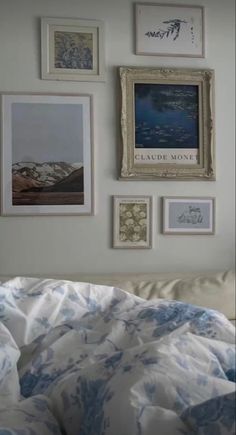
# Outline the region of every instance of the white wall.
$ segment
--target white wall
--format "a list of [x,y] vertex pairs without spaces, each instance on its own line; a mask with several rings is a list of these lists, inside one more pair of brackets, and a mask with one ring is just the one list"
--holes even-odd
[[[206,271],[232,267],[234,263],[234,162],[235,90],[234,86],[235,70],[235,43],[234,0],[188,0],[187,4],[200,4],[205,5],[207,54],[205,59],[149,57],[133,55],[133,0],[0,0],[0,91],[79,93],[92,93],[94,97],[95,170],[96,216],[67,216],[0,217],[0,274],[67,274],[79,272],[85,273],[171,271]],[[215,94],[216,106],[216,154],[217,178],[216,182],[196,181],[187,182],[161,181],[117,181],[117,150],[119,139],[119,117],[117,102],[119,90],[116,67],[121,65],[213,68],[216,74]],[[106,58],[107,80],[103,83],[48,81],[40,79],[40,20],[41,16],[52,17],[74,17],[104,20],[106,28]],[[111,195],[141,194],[154,196],[154,246],[152,250],[117,250],[111,248],[112,219]],[[168,195],[202,196],[215,196],[217,201],[216,222],[216,236],[165,236],[160,233],[160,197]]]

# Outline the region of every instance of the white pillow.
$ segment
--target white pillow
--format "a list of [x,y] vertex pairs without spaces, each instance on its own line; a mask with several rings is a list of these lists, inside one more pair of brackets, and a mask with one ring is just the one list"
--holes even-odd
[[113,282],[112,277],[109,280],[101,279],[103,284],[114,285],[145,299],[151,299],[160,298],[177,300],[217,310],[223,313],[228,319],[233,320],[236,318],[235,309],[235,273],[232,271],[225,271],[223,272],[216,272],[211,274],[187,277],[173,279],[173,278],[161,280],[158,279],[158,274],[143,275],[139,274],[131,276],[127,275],[126,279],[121,275],[120,280],[117,275]]

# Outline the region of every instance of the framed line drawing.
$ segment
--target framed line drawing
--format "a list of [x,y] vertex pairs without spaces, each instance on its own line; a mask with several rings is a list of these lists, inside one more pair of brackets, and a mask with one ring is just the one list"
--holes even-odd
[[152,248],[152,196],[113,196],[113,248]]
[[211,235],[215,233],[215,198],[211,197],[163,197],[163,234],[172,234],[179,235],[192,234],[190,235],[199,234]]
[[171,4],[143,3],[135,3],[135,10],[136,46],[136,54],[147,55],[170,56],[193,57],[204,58],[205,54],[204,7],[198,6]]
[[9,93],[1,95],[2,117],[1,121],[2,141],[1,147],[2,151],[1,168],[2,177],[1,184],[1,209],[2,215],[74,215],[93,215],[93,146],[92,123],[92,97],[88,95],[68,95],[24,94]]
[[53,80],[93,81],[105,81],[104,66],[104,25],[102,21],[96,20],[90,20],[55,18],[41,18],[41,69],[42,79]]
[[120,74],[122,105],[121,103],[121,169],[120,178],[146,180],[152,179],[199,180],[215,180],[214,143],[214,70],[182,69],[172,69],[125,67],[120,67]]

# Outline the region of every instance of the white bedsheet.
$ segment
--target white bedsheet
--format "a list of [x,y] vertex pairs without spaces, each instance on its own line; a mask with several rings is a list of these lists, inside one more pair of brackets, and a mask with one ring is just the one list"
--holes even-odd
[[179,302],[158,300],[146,301],[117,288],[65,281],[16,278],[0,286],[0,435],[47,435],[51,434],[82,435],[157,435],[170,435],[185,434],[214,435],[235,434],[235,329],[223,315],[215,311]]

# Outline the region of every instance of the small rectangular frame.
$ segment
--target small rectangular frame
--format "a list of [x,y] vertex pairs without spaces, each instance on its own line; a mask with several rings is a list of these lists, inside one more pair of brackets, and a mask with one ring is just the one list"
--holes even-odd
[[189,57],[201,58],[205,57],[205,31],[204,8],[201,6],[170,4],[146,3],[136,3],[135,8],[136,46],[136,54],[143,55],[170,56]]
[[215,198],[211,197],[163,197],[163,234],[184,235],[199,235],[197,234],[212,235],[215,233]]
[[141,196],[137,195],[133,196],[113,196],[113,248],[152,248],[152,196]]

